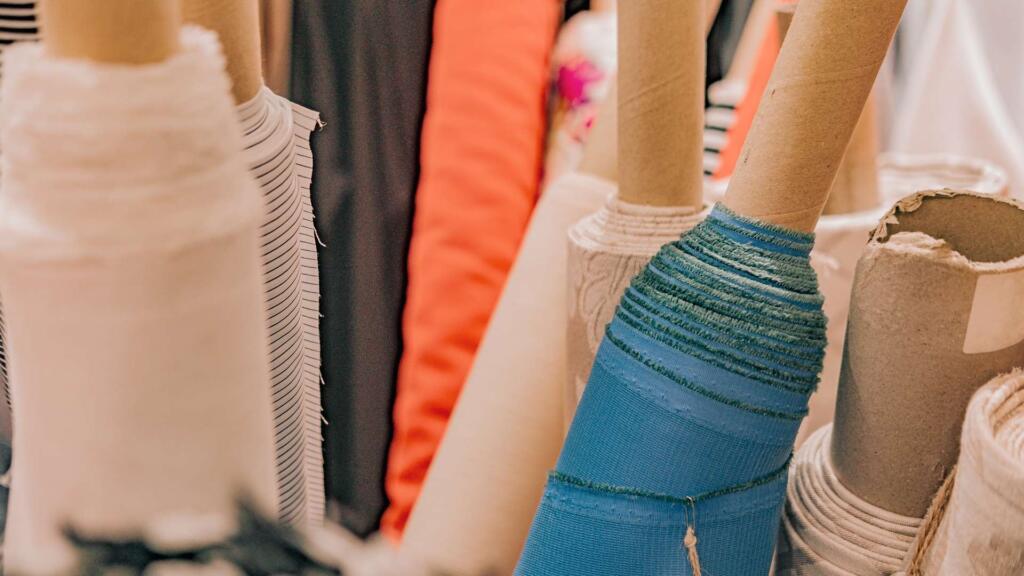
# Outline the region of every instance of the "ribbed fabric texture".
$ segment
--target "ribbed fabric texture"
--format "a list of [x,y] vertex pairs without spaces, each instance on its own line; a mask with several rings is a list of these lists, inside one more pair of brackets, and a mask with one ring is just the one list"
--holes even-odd
[[792,444],[821,369],[826,322],[809,257],[814,235],[796,233],[741,217],[718,205],[707,219],[680,240],[664,247],[626,291],[599,351],[585,391],[517,569],[522,576],[551,575],[692,574],[683,539],[687,526],[694,528],[703,573],[718,576],[765,574],[771,564]]
[[281,519],[290,523],[318,523],[322,521],[325,507],[320,390],[319,277],[310,193],[312,158],[309,142],[311,132],[319,122],[319,114],[293,104],[264,88],[254,99],[237,107],[243,133],[244,156],[264,198],[265,209],[260,232],[272,386],[280,512]]
[[786,505],[777,553],[776,576],[824,575],[829,576],[887,576],[901,568],[921,524],[921,519],[901,516],[869,504],[843,487],[833,471],[829,455],[831,444],[831,426],[826,426],[809,438],[795,456],[791,467]]
[[439,0],[435,10],[434,32],[422,142],[422,161],[408,265],[409,283],[403,322],[404,350],[399,369],[393,436],[385,487],[391,503],[382,520],[382,530],[395,539],[401,534],[438,445],[525,232],[539,190],[550,57],[562,3],[556,0],[521,0],[499,3],[470,0]]

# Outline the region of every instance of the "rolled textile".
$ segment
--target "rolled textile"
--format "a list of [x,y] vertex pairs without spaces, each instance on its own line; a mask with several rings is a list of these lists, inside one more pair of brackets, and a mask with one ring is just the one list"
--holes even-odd
[[237,112],[243,133],[244,158],[263,195],[265,207],[260,232],[266,314],[268,331],[280,513],[285,522],[318,524],[322,521],[325,507],[323,455],[321,428],[319,308],[319,277],[312,208],[309,194],[312,170],[312,154],[309,143],[311,132],[319,121],[318,114],[290,102],[265,88],[252,100],[237,106]]
[[882,154],[877,161],[880,192],[883,200],[877,208],[854,213],[822,216],[816,228],[816,243],[810,259],[819,279],[820,290],[824,298],[824,311],[828,319],[828,343],[819,387],[810,400],[809,412],[797,437],[797,447],[820,427],[832,421],[835,411],[835,404],[855,269],[870,234],[876,227],[880,218],[893,202],[919,190],[947,188],[969,190],[985,194],[1002,194],[1006,192],[1007,178],[1003,170],[983,160],[949,156]]
[[614,83],[617,58],[616,12],[610,11],[585,11],[575,15],[561,29],[552,54],[553,86],[550,123],[544,173],[544,182],[552,182],[565,173],[578,168],[583,158],[584,145],[602,102],[606,99]]
[[568,277],[568,369],[564,397],[565,430],[567,431],[585,386],[605,328],[612,319],[617,305],[629,284],[661,247],[678,239],[680,235],[691,229],[706,216],[706,211],[696,211],[690,207],[661,207],[632,204],[616,198],[613,187],[606,203],[600,210],[580,221],[569,230]]
[[547,473],[555,463],[562,438],[562,391],[566,377],[566,310],[567,231],[574,222],[598,209],[614,188],[611,183],[582,173],[570,172],[554,182],[541,198],[504,291],[486,333],[469,376],[409,522],[401,551],[440,569],[471,575],[493,570],[506,575],[513,569],[541,494]]
[[1018,369],[1009,374],[996,377],[974,395],[968,407],[961,436],[960,451],[949,499],[939,516],[940,520],[934,539],[922,552],[920,571],[909,570],[906,576],[1010,576],[1024,573],[1024,373]]
[[390,504],[382,520],[382,530],[394,539],[399,538],[446,427],[517,252],[539,192],[550,54],[562,3],[556,0],[522,0],[498,3],[469,0],[440,0],[435,10],[434,35],[428,84],[428,105],[422,133],[422,168],[409,251],[407,299],[403,315],[403,353],[399,368],[394,413],[394,429],[385,484]]
[[719,204],[704,221],[676,242],[663,247],[628,288],[601,345],[577,413],[536,516],[516,574],[646,574],[703,572],[718,575],[767,573],[771,563],[793,441],[820,370],[825,341],[825,320],[814,274],[808,261],[814,234],[799,233],[737,215]]
[[898,105],[891,148],[893,152],[959,154],[980,157],[1005,167],[1010,177],[1011,190],[1016,196],[1024,192],[1024,130],[1015,123],[1008,104],[1020,98],[1003,95],[998,88],[999,84],[988,61],[981,36],[986,32],[977,25],[971,3],[964,0],[939,0],[930,4],[926,23],[908,73],[904,93]]
[[216,37],[190,27],[181,33],[181,51],[163,63],[132,66],[99,64],[51,57],[36,45],[9,49],[0,110],[5,151],[0,207],[0,286],[8,303],[9,345],[18,361],[12,364],[13,400],[19,411],[15,433],[12,497],[5,550],[6,569],[31,574],[52,567],[67,551],[61,530],[69,525],[105,533],[125,533],[167,513],[228,514],[242,493],[270,512],[276,508],[270,387],[257,229],[261,208],[260,193],[244,164],[240,131]]
[[825,426],[813,434],[796,454],[790,468],[786,504],[777,552],[775,576],[819,575],[824,576],[887,576],[901,569],[921,524],[921,519],[892,513],[870,504],[848,490],[838,481],[831,463],[831,426]]

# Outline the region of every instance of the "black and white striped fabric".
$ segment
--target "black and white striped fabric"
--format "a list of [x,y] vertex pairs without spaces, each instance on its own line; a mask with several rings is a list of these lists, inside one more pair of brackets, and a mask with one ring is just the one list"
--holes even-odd
[[[35,1],[15,1],[13,2],[0,2],[0,55],[5,47],[20,41],[34,41],[38,39],[39,33],[37,18],[37,6]],[[9,408],[10,402],[10,395],[7,376],[7,356],[4,344],[6,340],[6,331],[2,316],[0,314],[0,384]],[[0,58],[0,73],[2,73],[2,58]]]
[[736,121],[736,109],[746,92],[746,86],[734,83],[720,82],[710,88],[708,94],[708,106],[705,111],[703,168],[705,177],[711,177],[716,173],[720,165],[720,157],[729,140],[728,133]]
[[275,95],[265,88],[258,96],[238,108],[250,170],[264,194],[266,210],[261,233],[268,329],[280,511],[281,520],[291,523],[319,523],[323,518],[325,505],[321,425],[319,319],[319,280],[313,216],[309,190],[312,174],[312,155],[309,143],[310,132],[318,125],[319,115]]

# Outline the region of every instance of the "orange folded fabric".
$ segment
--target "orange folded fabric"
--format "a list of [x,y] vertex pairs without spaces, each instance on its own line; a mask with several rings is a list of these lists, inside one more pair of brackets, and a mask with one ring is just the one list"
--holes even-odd
[[559,0],[519,0],[502,2],[479,0],[438,0],[435,10],[434,39],[428,82],[427,108],[422,136],[421,177],[417,195],[408,266],[408,290],[403,322],[404,350],[399,369],[392,442],[385,487],[391,503],[382,520],[382,533],[398,541],[466,378],[479,343],[515,257],[538,194],[546,127],[545,110],[549,76],[549,61],[560,13]]
[[720,161],[713,175],[714,180],[731,177],[764,92],[767,87],[780,47],[779,32],[774,18],[770,23],[759,51],[756,63],[748,83],[747,93],[735,110],[735,120],[727,132],[726,143],[721,152]]

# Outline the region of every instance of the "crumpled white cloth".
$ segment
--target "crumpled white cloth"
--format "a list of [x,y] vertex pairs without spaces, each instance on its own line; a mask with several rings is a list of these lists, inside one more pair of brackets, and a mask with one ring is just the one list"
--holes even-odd
[[1018,371],[997,377],[975,393],[968,407],[961,437],[961,447],[952,492],[934,539],[925,552],[922,573],[927,576],[1017,576],[1024,573],[1024,372]]
[[608,199],[602,208],[579,222],[569,230],[568,277],[568,376],[565,395],[565,428],[567,432],[589,377],[591,368],[606,327],[611,320],[622,296],[633,277],[637,275],[663,245],[673,242],[704,219],[708,210],[697,211],[690,207],[658,207],[633,204],[619,200],[616,195],[617,187],[613,182],[601,181]]
[[775,566],[775,576],[888,576],[900,569],[919,529],[922,520],[897,515],[867,503],[843,487],[834,472],[829,456],[832,429],[830,424],[813,434],[796,454],[790,468],[787,495]]

